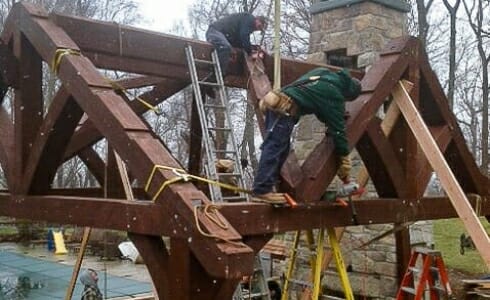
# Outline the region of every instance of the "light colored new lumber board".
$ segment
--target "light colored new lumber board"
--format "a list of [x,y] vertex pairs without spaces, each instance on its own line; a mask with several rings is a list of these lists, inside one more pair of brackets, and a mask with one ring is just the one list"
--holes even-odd
[[438,146],[437,145],[423,119],[402,83],[398,82],[393,91],[393,96],[405,119],[427,159],[436,173],[454,208],[474,242],[476,247],[488,268],[490,267],[490,239],[469,202],[465,194],[450,168]]

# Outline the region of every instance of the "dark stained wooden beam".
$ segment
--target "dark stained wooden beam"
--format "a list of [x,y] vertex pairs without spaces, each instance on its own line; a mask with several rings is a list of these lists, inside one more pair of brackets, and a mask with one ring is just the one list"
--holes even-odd
[[377,118],[373,118],[367,129],[366,133],[360,139],[356,147],[366,167],[378,194],[381,197],[392,197],[401,196],[397,193],[404,191],[406,179],[397,156],[393,147],[381,129],[381,120]]
[[[170,171],[157,169],[150,181],[149,175],[155,165],[161,165],[180,168],[180,166],[161,143],[121,97],[117,95],[91,62],[85,57],[78,55],[65,55],[59,64],[58,76],[100,132],[104,135],[126,163],[130,171],[140,183],[149,181],[149,194],[155,195],[163,182],[176,176]],[[209,199],[192,185],[184,184],[171,185],[156,197],[156,201],[164,206],[167,214],[180,216],[179,225],[198,236],[198,231],[195,219],[196,217],[203,231],[221,237],[217,240],[204,239],[198,243],[191,243],[192,251],[209,274],[222,278],[240,277],[248,272],[248,265],[253,263],[253,251],[240,241],[241,237],[231,225],[223,228],[201,213],[195,215],[194,208],[197,202],[204,206],[210,203]],[[57,49],[67,45],[77,47],[74,43],[60,28],[43,18],[33,17],[31,5],[20,3],[13,9],[19,9],[20,20],[19,27],[37,47],[38,51],[46,61],[50,61]],[[229,239],[237,243],[228,243]],[[222,257],[219,261],[215,257]]]
[[100,185],[100,186],[104,186],[105,168],[105,163],[99,155],[94,149],[90,147],[86,147],[78,152],[78,156],[83,162],[91,173],[95,178]]
[[[12,196],[7,193],[0,193],[0,211],[2,215],[35,220],[44,220],[49,222],[121,230],[150,235],[185,237],[189,237],[189,231],[175,222],[169,223],[164,209],[161,205],[143,201],[128,202],[128,200],[61,196]],[[289,208],[273,208],[268,205],[251,203],[229,204],[222,205],[220,210],[230,223],[244,236],[252,236],[306,229],[353,226],[352,216],[350,208],[334,206],[320,202],[309,204],[304,204],[293,210]],[[413,199],[372,199],[357,201],[355,204],[360,225],[399,223],[410,221],[452,218],[458,217],[447,197],[430,197]],[[484,202],[481,211],[481,215],[490,215],[490,205]],[[470,203],[475,207],[476,196],[469,194]]]
[[[278,233],[288,231],[332,227],[345,227],[354,225],[350,208],[328,205],[320,201],[309,204],[302,204],[295,209],[285,208],[274,208],[266,205],[256,204],[232,204],[224,205],[219,209],[233,225],[243,236],[252,235],[258,235],[266,233]],[[458,217],[448,198],[441,197],[439,198],[395,199],[371,199],[356,201],[355,205],[359,225],[382,224],[401,223],[410,221],[444,219]],[[490,204],[486,204],[480,214],[484,215],[490,214]],[[470,202],[475,208],[476,197],[469,195]]]
[[75,101],[65,89],[61,87],[56,95],[53,99],[46,117],[38,131],[38,134],[32,146],[26,169],[24,175],[22,192],[27,193],[42,193],[48,189],[55,176],[57,170],[63,161],[64,152],[77,125],[83,114],[83,112]]
[[11,174],[12,170],[10,166],[13,162],[14,140],[14,125],[11,120],[10,116],[7,112],[4,107],[0,107],[0,163],[4,172],[8,186],[12,182],[14,174]]
[[172,287],[169,283],[172,276],[168,271],[169,267],[169,254],[161,236],[152,236],[137,234],[129,232],[128,236],[137,248],[139,253],[143,259],[153,281],[154,286],[158,295],[164,299],[171,299],[169,293]]
[[[14,55],[9,47],[4,41],[0,39],[0,67],[1,65],[0,76],[4,83],[15,88],[18,87],[18,70],[19,66],[17,58]],[[0,99],[0,104],[2,100],[4,99]]]
[[14,152],[12,156],[12,163],[10,167],[16,175],[12,175],[11,190],[17,192],[21,192],[23,183],[22,176],[27,164],[27,160],[33,143],[36,137],[38,128],[40,127],[43,117],[42,69],[42,62],[41,58],[29,40],[21,32],[15,32],[13,42],[14,48],[13,52],[19,62],[19,79],[18,83],[19,87],[15,90],[15,94],[13,107],[15,124],[14,131]]
[[446,151],[445,157],[458,181],[465,191],[489,195],[490,193],[488,187],[489,179],[484,176],[480,171],[476,163],[474,158],[465,142],[464,136],[458,124],[455,116],[450,112],[444,92],[438,80],[436,75],[427,62],[420,66],[421,72],[421,84],[424,89],[429,89],[434,101],[438,104],[441,114],[446,121],[452,133],[453,140]]
[[[346,106],[351,116],[348,120],[346,125],[348,138],[350,147],[353,147],[361,137],[368,125],[372,117],[385,100],[390,94],[395,85],[405,72],[408,66],[409,61],[413,52],[418,45],[416,39],[408,38],[396,40],[393,44],[388,45],[389,53],[383,54],[364,77],[362,81],[363,87],[363,93],[353,102]],[[334,153],[334,148],[331,138],[326,138],[318,144],[302,165],[302,169],[305,176],[296,193],[297,200],[302,201],[314,201],[319,199],[328,185],[334,177],[336,173],[336,157]]]
[[[92,145],[103,137],[90,120],[86,120],[80,128],[75,133],[65,154],[65,160],[69,159],[83,149]],[[157,105],[181,90],[188,85],[188,81],[179,81],[170,79],[166,79],[161,81],[158,85],[154,87],[151,91],[145,92],[139,96],[145,101],[153,105]],[[148,108],[139,101],[133,99],[129,104],[132,109],[138,114],[140,115],[148,111]]]

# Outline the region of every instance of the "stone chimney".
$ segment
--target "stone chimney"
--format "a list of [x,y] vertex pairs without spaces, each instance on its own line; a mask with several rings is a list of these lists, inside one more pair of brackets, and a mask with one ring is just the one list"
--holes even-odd
[[[381,50],[392,39],[407,35],[407,17],[406,13],[410,11],[410,7],[405,1],[399,0],[326,0],[317,2],[311,6],[312,22],[308,61],[365,70],[377,59]],[[359,241],[366,241],[390,229],[392,225],[374,225],[368,226],[349,227],[345,233],[342,242],[342,250],[345,262],[351,270],[349,275],[353,290],[355,294],[365,296],[369,299],[395,299],[397,288],[397,272],[396,249],[394,239],[392,235],[382,239],[365,249],[356,249],[359,245]],[[313,115],[302,118],[296,132],[294,144],[295,151],[299,160],[303,161],[319,141],[324,137],[325,125],[317,120]],[[337,274],[327,271],[323,281],[324,287],[333,291],[343,291]]]
[[[377,58],[379,52],[389,40],[402,36],[407,34],[407,18],[406,14],[411,8],[405,1],[399,0],[324,0],[311,5],[312,22],[309,53],[307,60],[311,62],[323,63],[355,69],[364,69],[373,63]],[[305,116],[300,122],[295,135],[295,150],[299,160],[303,161],[316,145],[324,137],[325,126],[313,116]]]
[[376,60],[379,52],[389,40],[400,37],[407,34],[407,17],[406,13],[410,11],[410,7],[405,1],[399,0],[329,0],[316,2],[310,9],[312,16],[312,25],[310,38],[309,61],[335,64],[342,63],[342,57],[351,59],[347,61],[351,68],[363,68],[368,66]]

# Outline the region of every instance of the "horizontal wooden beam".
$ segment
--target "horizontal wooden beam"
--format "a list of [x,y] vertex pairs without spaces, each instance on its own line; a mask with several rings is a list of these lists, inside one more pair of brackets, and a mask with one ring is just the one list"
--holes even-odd
[[[35,220],[40,220],[62,224],[70,224],[126,231],[142,234],[187,238],[192,233],[170,220],[162,205],[142,201],[130,202],[126,200],[45,195],[47,196],[12,196],[7,193],[0,193],[0,215]],[[302,204],[294,209],[286,208],[274,208],[268,205],[256,203],[240,203],[223,205],[219,210],[242,236],[259,235],[305,229],[310,229],[322,227],[344,227],[353,225],[351,209],[320,202],[308,204]],[[357,213],[357,218],[360,225],[399,223],[410,221],[454,218],[458,216],[447,197],[436,197],[434,198],[402,199],[374,199],[355,201],[355,206]],[[490,215],[490,203],[482,200],[481,215]],[[470,203],[475,207],[476,195],[469,195]],[[388,211],[397,213],[386,213]]]
[[[167,235],[172,234],[171,226],[161,205],[154,204],[150,201],[146,201],[131,202],[124,200],[60,196],[12,196],[7,193],[0,193],[0,214],[6,216],[64,224],[69,224],[127,231],[143,234],[158,235]],[[180,229],[176,228],[179,232],[184,233]]]
[[[220,211],[242,236],[270,233],[279,233],[289,231],[331,227],[342,227],[353,226],[352,213],[350,207],[335,206],[320,201],[306,204],[301,204],[296,208],[275,208],[268,205],[240,204],[229,204],[221,207]],[[354,205],[357,212],[357,218],[359,225],[383,224],[400,223],[411,221],[443,219],[458,217],[448,198],[444,197],[436,197],[434,198],[400,199],[371,199],[355,201]],[[482,201],[481,215],[490,215],[490,203]],[[473,207],[475,207],[477,195],[467,195]]]

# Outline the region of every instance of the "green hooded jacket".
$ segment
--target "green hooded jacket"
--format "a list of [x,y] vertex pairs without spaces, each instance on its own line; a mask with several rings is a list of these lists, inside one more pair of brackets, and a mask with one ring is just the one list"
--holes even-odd
[[336,72],[331,71],[325,68],[317,68],[308,72],[289,85],[280,90],[293,99],[298,106],[298,117],[309,114],[313,114],[328,127],[329,133],[333,138],[336,155],[344,156],[349,154],[348,142],[346,137],[344,113],[345,111],[345,99],[356,97],[360,91],[346,69]]

